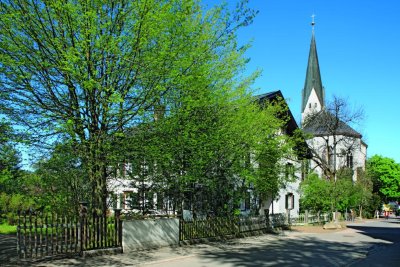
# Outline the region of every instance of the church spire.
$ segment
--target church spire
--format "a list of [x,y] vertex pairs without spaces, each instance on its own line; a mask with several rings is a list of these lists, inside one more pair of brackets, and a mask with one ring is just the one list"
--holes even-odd
[[[311,21],[312,29],[312,35],[309,54],[306,76],[305,83],[303,91],[302,108],[302,113],[308,113],[307,109],[311,108],[319,110],[324,107],[324,89],[322,84],[319,65],[316,45],[314,29],[315,25],[314,19],[315,15],[312,15],[312,23]],[[319,103],[315,102],[318,101]],[[309,107],[306,106],[309,105]]]

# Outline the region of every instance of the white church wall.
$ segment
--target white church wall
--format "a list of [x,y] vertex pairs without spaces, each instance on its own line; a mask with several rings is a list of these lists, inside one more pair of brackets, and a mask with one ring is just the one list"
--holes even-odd
[[[357,175],[357,168],[365,169],[366,156],[367,148],[360,138],[349,137],[338,135],[335,140],[342,140],[336,146],[336,170],[344,167],[348,167],[349,164],[348,159],[349,151],[352,155],[352,168],[354,172],[353,179],[355,182]],[[328,145],[333,147],[333,136],[330,136],[328,144],[326,142],[326,137],[315,137],[311,139],[307,140],[308,145],[313,149],[326,164],[328,161]],[[319,167],[315,160],[311,160],[311,170],[320,176],[324,175],[321,167]],[[316,158],[317,162],[320,160]],[[332,157],[332,163],[334,160]]]

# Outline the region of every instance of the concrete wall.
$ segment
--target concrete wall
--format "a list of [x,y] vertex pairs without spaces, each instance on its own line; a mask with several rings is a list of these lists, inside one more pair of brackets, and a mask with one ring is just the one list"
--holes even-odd
[[124,252],[131,250],[139,250],[151,248],[155,248],[164,246],[177,245],[179,244],[179,220],[174,218],[161,218],[159,219],[133,220],[134,221],[123,221],[123,248]]

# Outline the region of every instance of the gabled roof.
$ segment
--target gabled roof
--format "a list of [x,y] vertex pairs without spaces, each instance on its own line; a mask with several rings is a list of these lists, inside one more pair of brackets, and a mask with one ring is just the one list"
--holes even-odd
[[[285,101],[285,105],[288,106],[283,95],[280,90],[276,91],[270,92],[267,93],[255,96],[258,99],[259,103],[262,103],[266,101],[271,101],[280,99],[284,101]],[[298,125],[293,116],[292,113],[288,107],[287,112],[287,114],[289,118],[289,120],[287,123],[286,128],[286,132],[291,135],[295,130],[299,128]]]
[[[276,91],[275,91],[255,96],[256,100],[261,104],[267,101],[270,102],[276,100],[283,100],[285,105],[288,106],[286,102],[285,97],[284,99],[283,95],[280,90]],[[303,141],[299,141],[296,145],[296,152],[299,158],[301,159],[308,158],[308,159],[312,158],[312,153],[304,139],[301,140]],[[290,117],[286,124],[285,130],[288,135],[293,135],[295,131],[295,130],[299,128],[297,123],[293,116],[292,112],[290,111],[289,106],[287,109],[287,113],[281,115]]]
[[315,36],[313,30],[311,41],[308,62],[305,83],[303,90],[302,109],[303,113],[306,107],[307,103],[313,88],[316,93],[320,103],[323,108],[324,104],[324,89],[322,84],[319,65],[316,45]]
[[328,136],[333,134],[338,135],[342,135],[351,137],[362,138],[362,135],[347,124],[345,122],[338,120],[338,118],[332,114],[325,110],[324,110],[310,116],[303,124],[303,131],[310,134],[314,136]]

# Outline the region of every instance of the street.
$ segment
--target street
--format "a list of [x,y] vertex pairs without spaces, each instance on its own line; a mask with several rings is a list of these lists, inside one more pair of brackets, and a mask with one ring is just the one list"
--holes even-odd
[[388,220],[372,220],[348,224],[345,230],[324,230],[319,227],[309,227],[318,231],[285,231],[278,235],[265,235],[205,244],[190,245],[178,247],[168,247],[152,250],[129,252],[122,254],[70,259],[62,259],[35,263],[31,266],[174,266],[188,266],[192,267],[209,266],[309,266],[399,266],[400,260],[399,246],[400,242],[400,219],[392,218]]
[[208,266],[319,266],[399,266],[400,260],[399,252],[400,230],[399,220],[391,219],[387,221],[377,221],[349,224],[347,229],[338,232],[306,233],[289,233],[285,236],[272,240],[266,241],[261,238],[257,240],[246,241],[219,247],[206,249],[195,255],[157,262],[149,266],[189,266],[193,267]]

